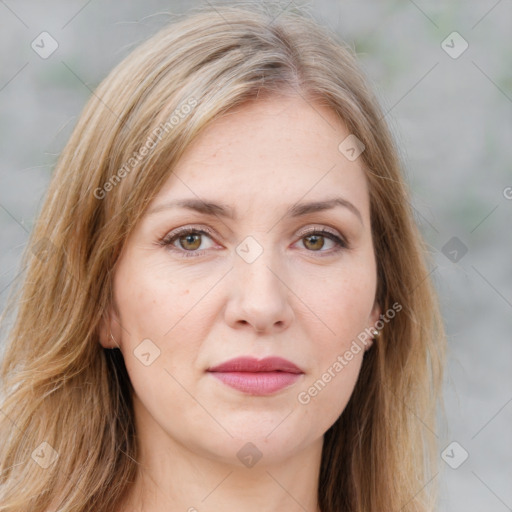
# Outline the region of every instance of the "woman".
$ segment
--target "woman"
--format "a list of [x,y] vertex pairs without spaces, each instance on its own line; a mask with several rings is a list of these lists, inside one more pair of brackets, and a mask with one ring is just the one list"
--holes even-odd
[[23,261],[24,283],[7,310],[15,315],[2,365],[0,511],[130,511],[193,510],[423,511],[433,510],[437,454],[433,432],[442,371],[444,333],[434,289],[428,277],[428,254],[414,221],[396,150],[379,107],[349,49],[307,17],[294,13],[230,5],[205,7],[159,32],[117,66],[92,96],[60,158]]

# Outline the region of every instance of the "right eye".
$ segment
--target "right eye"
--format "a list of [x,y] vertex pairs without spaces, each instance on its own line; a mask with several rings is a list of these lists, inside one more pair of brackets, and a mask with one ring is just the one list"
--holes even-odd
[[204,236],[211,239],[212,234],[209,230],[188,227],[180,229],[176,230],[166,235],[160,242],[160,244],[169,248],[173,252],[182,253],[179,255],[188,256],[198,256],[204,254],[205,250],[212,246],[200,249],[202,245]]

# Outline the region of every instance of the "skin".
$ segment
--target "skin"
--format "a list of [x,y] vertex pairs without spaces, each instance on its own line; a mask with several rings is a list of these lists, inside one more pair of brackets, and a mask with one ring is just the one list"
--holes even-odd
[[[308,389],[347,350],[359,333],[374,325],[381,311],[374,302],[377,278],[370,223],[369,194],[360,157],[351,163],[337,148],[349,133],[343,123],[327,108],[298,97],[269,97],[248,103],[213,122],[188,149],[124,247],[114,277],[114,306],[100,332],[101,345],[108,348],[120,346],[134,390],[135,421],[140,444],[140,474],[119,510],[152,512],[169,511],[318,511],[317,488],[323,436],[344,410],[357,380],[365,350],[360,351],[308,404],[299,403],[298,394]],[[206,372],[207,368],[244,354],[261,358],[274,355],[289,359],[305,372],[296,383],[269,396],[251,396],[227,386]],[[231,206],[238,217],[234,220],[176,208],[148,212],[174,199],[197,198]],[[322,200],[341,195],[360,211],[362,222],[348,208],[340,207],[287,219],[283,215],[294,203]],[[176,228],[188,226],[211,229],[214,234],[176,237],[170,247],[157,243]],[[146,367],[133,353],[143,339],[150,339],[161,353]],[[250,264],[235,251],[248,235],[254,238],[263,252]],[[327,237],[307,238],[309,228],[325,228],[349,241],[349,249],[340,248]],[[262,455],[253,467],[245,467],[236,453],[250,441]],[[189,256],[192,251],[205,251],[197,256]],[[145,350],[156,354],[152,344]],[[249,250],[256,255],[257,244]]]

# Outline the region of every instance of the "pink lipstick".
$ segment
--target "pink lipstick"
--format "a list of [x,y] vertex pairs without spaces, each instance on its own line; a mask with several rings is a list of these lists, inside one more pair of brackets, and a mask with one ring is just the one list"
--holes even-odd
[[239,357],[210,368],[207,371],[225,384],[233,388],[246,393],[254,395],[268,395],[276,392],[295,383],[301,376],[304,372],[293,363],[285,359],[278,357],[269,357],[259,360],[252,357]]

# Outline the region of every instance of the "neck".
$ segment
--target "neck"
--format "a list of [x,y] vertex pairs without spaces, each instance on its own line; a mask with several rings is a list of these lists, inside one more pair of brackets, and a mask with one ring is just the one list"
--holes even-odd
[[[122,506],[115,512],[171,512],[176,511],[197,512],[230,511],[259,512],[275,512],[285,510],[292,512],[320,512],[317,499],[318,485],[323,438],[289,456],[286,460],[270,461],[264,457],[251,467],[246,467],[237,460],[219,460],[206,453],[201,453],[173,439],[153,422],[146,422],[140,415],[137,426],[139,449],[139,468],[135,482],[123,500]],[[135,397],[134,406],[141,406]]]

